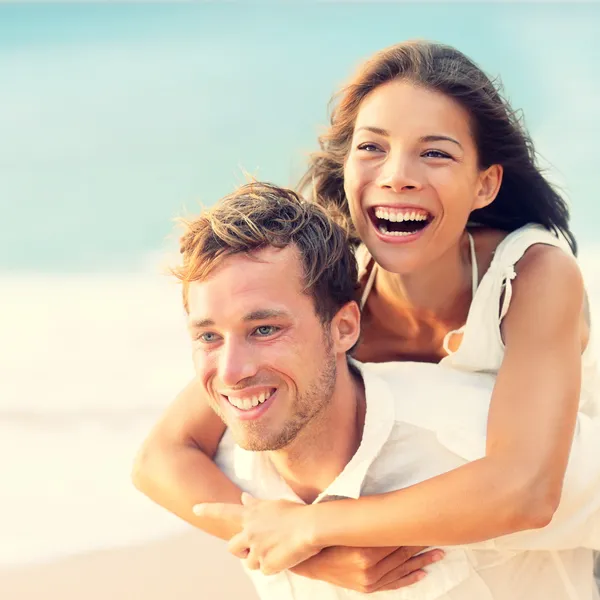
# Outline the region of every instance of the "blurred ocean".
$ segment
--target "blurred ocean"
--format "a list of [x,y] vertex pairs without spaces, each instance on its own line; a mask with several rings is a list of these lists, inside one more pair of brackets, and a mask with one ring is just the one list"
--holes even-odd
[[600,84],[595,76],[600,58],[600,6],[592,4],[362,4],[358,3],[296,4],[62,4],[0,5],[0,337],[0,566],[47,559],[54,556],[166,535],[186,526],[135,492],[128,479],[134,452],[156,418],[192,374],[178,286],[160,271],[173,252],[172,217],[217,199],[243,180],[242,169],[283,185],[294,182],[326,116],[326,101],[360,58],[404,38],[424,37],[454,44],[502,79],[515,106],[524,108],[526,120],[552,176],[568,193],[594,314],[600,319],[600,248],[596,231],[600,216],[597,194],[597,141],[600,136]]
[[96,547],[126,544],[179,530],[185,525],[134,491],[129,479],[134,453],[163,408],[192,373],[179,287],[171,281],[156,274],[143,273],[133,276],[107,274],[85,275],[7,275],[0,277],[0,293],[3,308],[0,318],[0,329],[6,342],[0,348],[0,478],[1,484],[0,541],[0,566],[43,559]]

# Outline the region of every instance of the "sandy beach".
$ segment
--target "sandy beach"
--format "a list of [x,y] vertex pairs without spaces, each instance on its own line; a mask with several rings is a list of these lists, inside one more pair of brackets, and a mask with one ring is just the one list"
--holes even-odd
[[224,542],[210,538],[201,533],[192,532],[159,541],[154,541],[137,546],[97,551],[61,559],[54,562],[0,570],[0,597],[4,600],[103,600],[228,600],[232,598],[257,599],[251,583],[244,573],[237,559],[227,554]]

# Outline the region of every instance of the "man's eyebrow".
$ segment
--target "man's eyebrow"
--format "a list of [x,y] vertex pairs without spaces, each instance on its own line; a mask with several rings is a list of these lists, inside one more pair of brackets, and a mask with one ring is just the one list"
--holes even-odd
[[206,318],[207,319],[198,320],[194,320],[189,322],[188,327],[191,329],[200,329],[215,325],[215,323],[212,319]]
[[[290,318],[290,313],[286,311],[277,309],[259,309],[246,314],[242,320],[247,322],[269,320],[267,319]],[[194,320],[190,321],[188,327],[191,329],[200,329],[215,326],[215,321],[209,318],[198,320]]]
[[253,311],[244,316],[243,321],[259,321],[278,318],[289,317],[290,315],[287,311],[275,309],[258,309],[260,310]]

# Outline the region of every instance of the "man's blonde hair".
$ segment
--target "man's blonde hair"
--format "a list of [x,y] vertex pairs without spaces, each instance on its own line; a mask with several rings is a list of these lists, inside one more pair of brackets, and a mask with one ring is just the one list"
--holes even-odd
[[173,274],[182,281],[184,306],[188,310],[189,283],[204,280],[225,257],[240,253],[250,254],[266,247],[284,248],[291,245],[296,247],[303,265],[303,290],[314,298],[316,312],[323,322],[328,322],[345,303],[356,299],[357,283],[357,266],[345,229],[335,223],[323,208],[314,203],[306,201],[293,191],[265,183],[253,182],[241,187],[195,219],[186,222],[186,229],[180,241],[180,250],[183,260],[180,266],[172,269]]

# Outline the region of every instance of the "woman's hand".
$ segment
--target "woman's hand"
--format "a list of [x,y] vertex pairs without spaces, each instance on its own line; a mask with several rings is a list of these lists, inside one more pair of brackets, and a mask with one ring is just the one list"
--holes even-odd
[[229,541],[229,551],[240,559],[245,559],[248,568],[270,575],[289,569],[299,575],[364,593],[402,588],[420,581],[426,574],[423,568],[443,558],[444,552],[438,549],[424,552],[424,547],[355,548],[349,547],[334,547],[322,549],[314,544],[314,523],[310,506],[288,501],[257,500],[245,492],[242,496],[243,505],[211,503],[194,506],[194,511],[197,515],[234,524],[243,530]]
[[239,519],[243,530],[230,540],[228,548],[233,555],[246,560],[247,567],[253,570],[259,570],[266,575],[272,575],[293,567],[318,553],[322,548],[314,545],[314,525],[311,519],[312,514],[311,510],[312,506],[283,500],[257,500],[245,492],[242,496],[243,506],[226,504],[212,503],[194,506],[195,514],[216,519],[234,520]]

